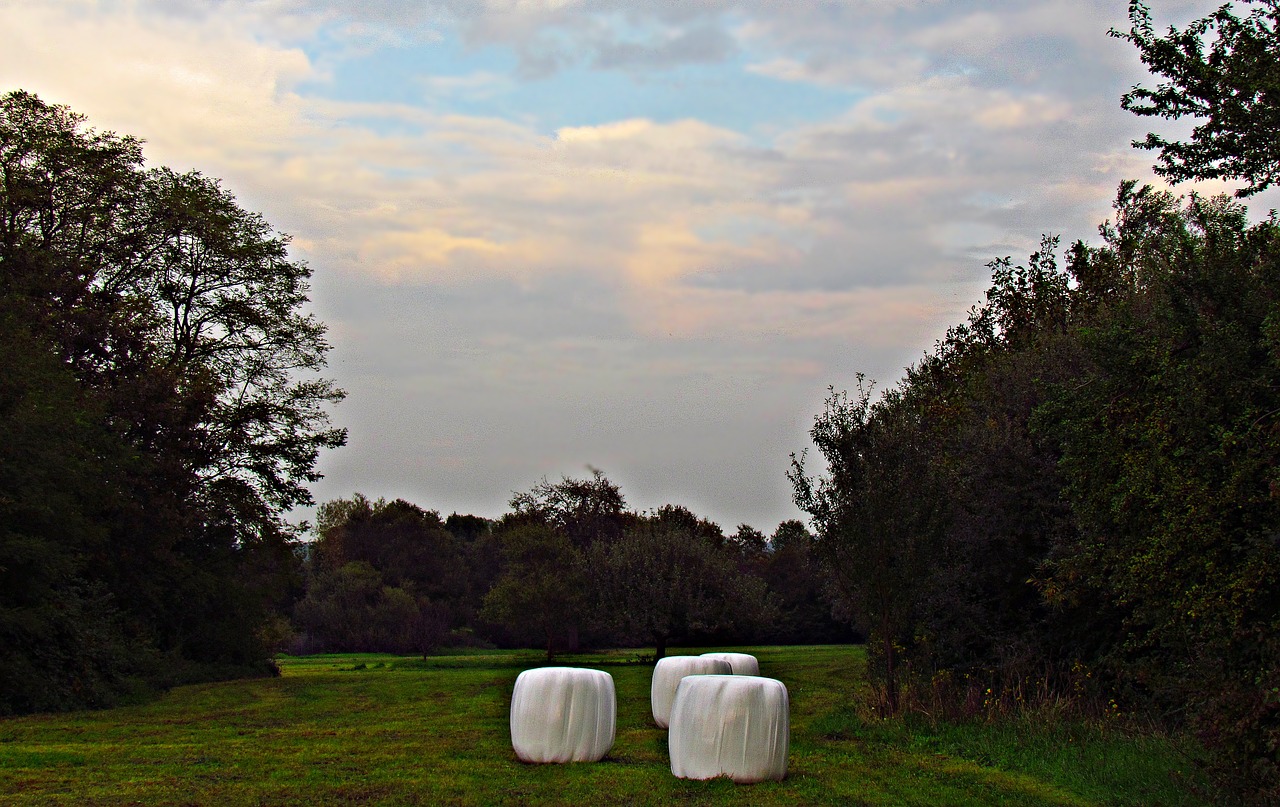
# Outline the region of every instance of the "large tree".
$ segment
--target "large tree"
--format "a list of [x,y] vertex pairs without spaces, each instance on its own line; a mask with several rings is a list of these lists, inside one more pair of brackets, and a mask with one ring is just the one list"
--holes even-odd
[[[26,373],[52,373],[73,384],[74,394],[57,399],[61,415],[93,449],[66,448],[91,485],[71,488],[71,511],[84,515],[92,530],[28,529],[24,541],[75,561],[52,584],[56,592],[93,591],[119,613],[122,633],[169,656],[168,666],[261,666],[267,650],[254,634],[280,584],[275,572],[289,568],[287,510],[307,502],[319,449],[342,444],[345,432],[328,426],[326,407],[343,397],[332,383],[315,377],[328,349],[322,324],[303,312],[311,270],[287,255],[287,240],[206,176],[144,167],[140,141],[86,128],[84,117],[19,90],[0,97],[0,309],[13,332],[56,362],[51,368],[28,363]],[[19,479],[23,462],[34,473],[34,457],[14,454]],[[68,650],[80,640],[66,636]]]
[[106,472],[106,460],[121,449],[90,427],[92,414],[70,373],[46,343],[33,337],[9,312],[0,312],[0,715],[63,708],[69,705],[107,705],[128,686],[127,678],[138,670],[135,657],[140,649],[130,639],[107,593],[88,581],[87,554],[108,539],[99,517],[116,492]]

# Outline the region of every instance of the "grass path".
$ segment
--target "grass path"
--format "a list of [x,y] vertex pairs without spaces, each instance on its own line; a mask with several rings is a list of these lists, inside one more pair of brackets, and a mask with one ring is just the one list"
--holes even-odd
[[1014,805],[1191,805],[1201,803],[1177,785],[1186,766],[1166,738],[1136,737],[1083,725],[980,724],[939,728],[893,721],[864,721],[846,705],[863,680],[861,649],[848,647],[755,648],[764,675],[783,680],[791,697],[792,737],[787,780],[740,787],[724,780],[693,782],[675,779],[669,772],[665,733],[651,725],[648,700],[651,665],[637,663],[636,650],[568,657],[564,662],[602,668],[614,676],[618,697],[617,739],[611,753],[599,764],[528,766],[514,760],[507,725],[511,691],[518,672],[540,661],[530,653],[500,652],[418,659],[368,654],[284,659],[282,678],[180,687],[155,702],[105,711],[0,719],[0,805],[194,805],[498,804],[663,805],[667,804]]

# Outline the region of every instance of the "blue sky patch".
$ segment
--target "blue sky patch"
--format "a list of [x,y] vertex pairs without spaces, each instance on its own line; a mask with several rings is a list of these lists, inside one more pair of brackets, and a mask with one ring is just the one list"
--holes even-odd
[[[785,81],[749,71],[750,54],[737,53],[726,62],[683,64],[664,69],[640,71],[594,67],[586,58],[540,78],[522,75],[519,56],[510,49],[493,46],[468,48],[448,33],[440,41],[411,43],[343,57],[324,47],[324,37],[308,56],[331,72],[329,80],[311,82],[298,89],[305,95],[335,100],[392,103],[477,117],[493,117],[523,123],[548,136],[563,127],[590,126],[641,117],[660,122],[693,119],[741,133],[761,143],[788,127],[837,116],[858,101],[860,94],[843,88]],[[380,133],[395,125],[392,121],[372,121]]]

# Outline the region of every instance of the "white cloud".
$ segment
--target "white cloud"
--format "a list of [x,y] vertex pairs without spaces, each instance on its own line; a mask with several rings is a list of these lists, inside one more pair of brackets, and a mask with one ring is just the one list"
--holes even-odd
[[[376,403],[379,389],[399,389],[406,399],[437,388],[459,419],[436,425],[416,415],[407,419],[458,468],[472,451],[534,475],[504,483],[505,491],[557,470],[449,435],[450,429],[519,428],[526,408],[476,402],[508,395],[549,417],[561,406],[608,424],[583,443],[563,424],[520,438],[548,462],[604,461],[586,451],[632,456],[704,444],[713,426],[686,411],[714,406],[717,385],[738,385],[742,423],[788,406],[779,387],[821,386],[862,368],[892,373],[923,350],[979,296],[990,256],[1026,254],[1043,231],[1089,237],[1121,177],[1146,175],[1150,159],[1127,148],[1141,127],[1115,108],[1134,61],[1124,45],[1103,36],[1113,4],[1002,3],[976,11],[959,4],[653,2],[321,3],[0,2],[6,46],[0,53],[0,87],[29,89],[88,115],[93,125],[145,137],[150,160],[219,176],[243,202],[295,237],[295,248],[317,268],[317,307],[330,313],[341,370],[357,381],[352,402],[370,445],[366,467],[394,453],[393,406]],[[731,39],[758,76],[862,89],[840,115],[743,133],[698,119],[640,109],[623,119],[539,128],[523,118],[456,114],[450,105],[457,97],[509,97],[522,91],[522,75],[491,69],[416,79],[426,105],[323,100],[311,93],[351,55],[465,30],[473,44],[504,46],[549,77],[560,64],[656,68],[730,57],[725,38],[706,34],[709,24]],[[595,397],[615,407],[646,405],[684,430],[638,442],[625,433],[649,428],[641,415],[601,415]]]
[[[923,76],[873,92],[841,118],[782,132],[769,149],[751,145],[744,135],[690,118],[666,123],[641,118],[560,129],[550,138],[519,122],[435,112],[404,105],[324,102],[302,96],[296,88],[316,70],[297,47],[249,37],[235,4],[221,18],[149,17],[97,8],[62,15],[52,6],[5,9],[11,31],[60,30],[75,54],[106,67],[94,72],[34,47],[0,56],[0,73],[23,85],[22,70],[95,121],[147,136],[152,157],[220,175],[289,231],[314,261],[398,283],[462,283],[479,273],[523,282],[575,272],[611,278],[640,302],[660,297],[680,331],[697,332],[696,316],[731,328],[730,308],[745,309],[736,297],[694,291],[705,277],[727,290],[744,274],[740,289],[781,311],[789,308],[772,290],[912,286],[954,275],[956,258],[987,242],[995,219],[970,201],[977,193],[1056,194],[1065,207],[1080,204],[1080,172],[1099,183],[1120,177],[1089,173],[1119,163],[1084,140],[1079,105],[1061,94],[986,87],[968,75]],[[461,77],[423,79],[436,92],[501,86],[511,78],[483,72]],[[1001,27],[988,15],[972,15],[952,36]],[[792,36],[817,22],[813,10],[797,14]],[[628,312],[634,323],[657,322],[649,307]],[[1030,242],[1038,233],[1005,231],[1004,242]],[[973,221],[975,237],[966,245],[955,221]],[[889,12],[850,8],[840,14],[870,14],[883,25]],[[525,13],[568,12],[569,8],[526,7]],[[1063,136],[1073,137],[1074,154],[1063,155]]]
[[441,97],[448,99],[459,96],[464,96],[472,99],[479,98],[483,99],[511,92],[518,86],[510,77],[486,70],[458,76],[426,76],[419,79],[429,97]]
[[0,53],[0,86],[32,90],[48,101],[67,104],[90,117],[90,123],[100,128],[114,128],[148,139],[151,158],[187,166],[230,161],[272,153],[279,141],[293,138],[302,118],[302,104],[290,89],[313,73],[308,58],[300,49],[256,41],[246,35],[241,21],[229,16],[195,21],[180,17],[157,18],[140,15],[131,4],[120,7],[80,1],[72,4],[7,4],[0,7],[0,23],[8,33],[6,46]]

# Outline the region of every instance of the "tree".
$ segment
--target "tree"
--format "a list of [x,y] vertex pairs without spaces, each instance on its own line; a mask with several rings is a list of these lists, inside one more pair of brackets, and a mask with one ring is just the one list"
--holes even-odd
[[325,407],[345,397],[331,382],[308,376],[323,368],[328,347],[323,323],[300,310],[308,300],[310,268],[287,256],[288,237],[277,235],[261,216],[243,210],[217,182],[195,173],[179,174],[163,168],[147,173],[148,257],[139,291],[151,301],[162,324],[159,359],[167,371],[180,380],[179,389],[196,388],[213,397],[196,431],[207,446],[203,463],[196,468],[203,497],[236,540],[251,540],[264,524],[279,524],[280,516],[293,507],[313,501],[304,484],[318,480],[314,467],[320,449],[345,443],[345,430],[328,427]]
[[695,635],[735,629],[748,630],[771,620],[775,612],[760,578],[739,574],[733,557],[712,540],[719,530],[682,507],[666,506],[650,517],[639,518],[618,539],[593,545],[588,555],[595,584],[598,612],[620,641],[652,643],[660,660],[671,642]]
[[325,365],[325,326],[300,310],[307,301],[309,267],[287,257],[288,237],[276,234],[261,216],[243,210],[217,182],[194,172],[181,175],[164,168],[143,171],[139,141],[83,130],[84,118],[21,91],[4,95],[0,139],[5,180],[0,246],[8,292],[24,302],[25,315],[51,338],[83,384],[120,411],[110,424],[135,446],[169,455],[193,476],[192,492],[205,508],[206,528],[230,530],[235,541],[256,539],[263,528],[284,529],[283,512],[311,501],[304,484],[316,480],[314,467],[319,449],[343,444],[345,431],[328,427],[324,407],[343,398],[331,382],[306,377]]
[[931,447],[934,493],[946,517],[919,607],[915,654],[918,678],[931,680],[939,669],[997,693],[1033,679],[1061,686],[1063,673],[1072,667],[1049,623],[1060,615],[1068,623],[1080,621],[1080,614],[1058,615],[1047,608],[1034,581],[1047,556],[1072,535],[1071,515],[1062,500],[1056,443],[1033,430],[1030,417],[1045,398],[1047,385],[1074,377],[1076,369],[1069,276],[1057,264],[1057,238],[1046,237],[1024,265],[1003,257],[989,263],[993,279],[982,303],[971,310],[966,322],[950,329],[932,353],[910,369],[900,386],[922,412],[919,439]]
[[437,624],[429,608],[425,613],[411,593],[401,588],[387,585],[377,570],[367,563],[356,561],[317,575],[306,597],[296,605],[295,618],[303,633],[303,648],[310,652],[425,652],[439,642],[444,627]]
[[316,530],[318,537],[312,547],[313,578],[354,562],[367,563],[378,572],[385,584],[414,598],[424,628],[419,632],[428,646],[437,643],[449,629],[471,624],[494,577],[486,567],[478,576],[476,567],[486,565],[480,555],[489,550],[488,520],[472,516],[452,515],[448,521],[468,535],[481,536],[465,543],[441,521],[438,511],[427,510],[401,499],[372,501],[357,492],[352,498],[327,501],[317,509]]
[[811,516],[816,530],[815,547],[829,570],[838,598],[848,614],[869,636],[869,667],[882,692],[884,707],[890,715],[899,711],[902,654],[913,643],[920,605],[944,514],[938,499],[926,430],[921,427],[920,411],[901,390],[890,390],[875,403],[859,375],[860,388],[855,398],[832,391],[823,413],[817,417],[810,436],[827,463],[827,475],[814,479],[805,472],[805,456],[794,458],[790,477],[797,505]]
[[855,637],[847,624],[838,621],[833,617],[826,573],[818,561],[813,545],[814,537],[800,520],[788,520],[780,523],[769,540],[769,551],[764,561],[761,575],[771,593],[777,600],[779,619],[771,639],[786,643],[819,644],[851,641]]
[[74,558],[80,581],[110,599],[129,635],[169,656],[168,666],[267,668],[267,648],[254,636],[281,583],[265,570],[286,556],[294,530],[283,517],[293,505],[307,503],[318,450],[343,443],[344,430],[329,428],[325,408],[343,396],[330,382],[312,377],[328,351],[323,325],[302,312],[310,269],[287,256],[287,241],[207,177],[144,167],[139,140],[86,129],[84,118],[20,90],[0,97],[0,310],[25,337],[52,356],[77,390],[61,402],[95,448],[93,474],[107,481],[113,495],[96,498],[79,489],[75,504],[101,537],[82,543],[71,534],[44,533],[41,546]]
[[108,706],[129,689],[129,679],[142,671],[146,647],[130,639],[110,595],[91,582],[85,556],[106,539],[106,531],[97,521],[114,492],[101,458],[119,449],[88,426],[93,419],[70,373],[47,344],[35,338],[8,312],[0,311],[0,715],[63,709],[71,705]]
[[[1168,140],[1152,132],[1133,146],[1161,152],[1156,172],[1177,182],[1190,179],[1241,178],[1249,183],[1236,194],[1243,197],[1255,194],[1280,181],[1280,3],[1275,0],[1245,0],[1255,6],[1247,16],[1236,17],[1230,3],[1179,31],[1172,26],[1164,37],[1157,36],[1146,3],[1135,0],[1129,6],[1131,27],[1128,33],[1112,30],[1110,35],[1130,41],[1152,73],[1168,79],[1151,90],[1137,85],[1122,97],[1122,107],[1138,115],[1177,119],[1187,116],[1204,120],[1195,127],[1189,140]],[[1207,44],[1204,38],[1213,30],[1217,37]]]
[[514,495],[510,502],[512,510],[511,516],[517,519],[542,523],[565,534],[580,550],[599,540],[607,540],[621,533],[625,520],[625,500],[618,485],[610,481],[600,469],[591,468],[592,477],[588,479],[563,478],[560,482],[553,484],[544,479],[529,491]]
[[320,534],[315,546],[316,557],[319,567],[332,569],[353,562],[366,562],[378,571],[389,585],[409,588],[436,601],[452,603],[464,599],[468,590],[468,570],[457,539],[445,527],[437,511],[429,511],[401,499],[370,501],[358,493],[350,500],[336,500],[323,504],[316,514]]
[[455,512],[446,519],[444,526],[455,538],[465,543],[472,543],[492,533],[493,522],[486,518],[468,514],[464,515]]
[[584,617],[588,601],[586,572],[581,554],[568,538],[543,525],[531,524],[512,527],[501,536],[504,571],[485,598],[481,618],[502,624],[513,630],[537,633],[545,642],[547,662],[553,661],[556,641],[574,633]]
[[1224,782],[1262,803],[1273,803],[1280,791],[1280,588],[1280,424],[1280,223],[1273,217],[1249,226],[1244,207],[1225,198],[1183,200],[1127,182],[1118,195],[1116,222],[1103,227],[1104,245],[1075,250],[1070,268],[1091,308],[1089,328],[1079,334],[1084,362],[1078,379],[1059,386],[1040,414],[1041,427],[1061,442],[1064,494],[1078,525],[1078,537],[1051,561],[1046,593],[1053,602],[1102,601],[1118,616],[1112,630],[1118,641],[1102,648],[1099,661],[1122,681],[1131,699],[1184,715],[1214,752]]

